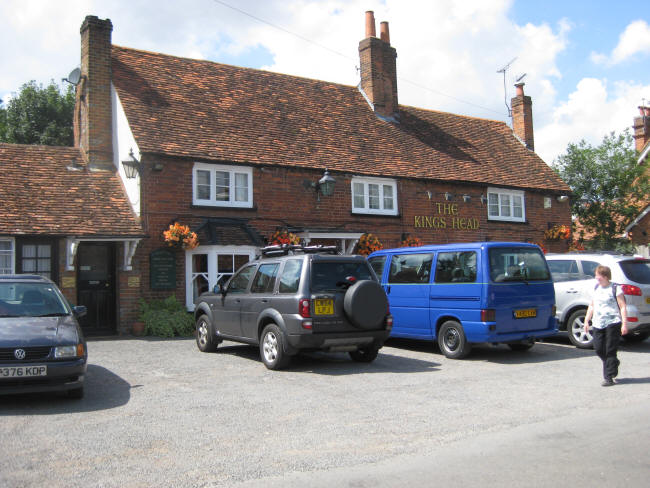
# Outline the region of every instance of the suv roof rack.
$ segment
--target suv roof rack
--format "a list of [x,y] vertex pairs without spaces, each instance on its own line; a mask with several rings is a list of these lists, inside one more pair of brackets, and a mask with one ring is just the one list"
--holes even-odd
[[311,246],[295,245],[284,244],[280,245],[264,246],[260,251],[264,257],[280,256],[299,253],[300,252],[307,254],[311,254],[320,253],[338,255],[340,250],[335,246],[331,246],[315,245]]

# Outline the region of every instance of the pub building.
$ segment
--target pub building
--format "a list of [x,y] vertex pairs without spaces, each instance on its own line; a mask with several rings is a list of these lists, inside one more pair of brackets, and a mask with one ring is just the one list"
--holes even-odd
[[[395,48],[391,46],[387,22],[382,22],[377,37],[373,12],[366,12],[365,38],[359,43],[360,79],[357,87],[111,45],[112,22],[88,15],[81,26],[81,66],[76,87],[75,148],[38,148],[53,163],[47,167],[64,175],[52,190],[69,201],[67,222],[83,227],[66,226],[66,217],[54,213],[43,191],[49,182],[31,183],[32,172],[45,156],[33,156],[30,161],[16,164],[6,144],[0,147],[3,162],[19,166],[16,177],[32,186],[30,195],[48,217],[43,228],[30,228],[29,221],[15,233],[5,217],[0,230],[0,252],[13,271],[30,271],[21,242],[33,239],[49,238],[52,275],[72,303],[89,304],[88,283],[95,283],[97,295],[107,288],[115,291],[83,326],[90,332],[129,333],[138,316],[138,301],[175,295],[191,312],[195,297],[261,253],[259,249],[280,233],[309,244],[337,245],[342,253],[355,253],[370,234],[385,248],[404,245],[495,240],[534,241],[550,251],[567,251],[569,236],[562,231],[570,226],[569,188],[534,151],[532,101],[520,83],[512,100],[513,129],[503,122],[399,105]],[[97,180],[93,190],[71,189],[73,179]],[[196,234],[196,241],[181,241],[187,230]],[[30,147],[14,146],[13,152],[30,153]]]

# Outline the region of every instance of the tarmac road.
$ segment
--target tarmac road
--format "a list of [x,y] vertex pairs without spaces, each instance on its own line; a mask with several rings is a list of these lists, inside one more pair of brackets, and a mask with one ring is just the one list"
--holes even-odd
[[592,352],[575,349],[564,338],[538,344],[528,352],[512,352],[506,346],[476,348],[468,360],[448,361],[431,344],[391,340],[373,364],[355,364],[344,354],[313,354],[297,358],[289,371],[274,372],[264,369],[255,348],[228,343],[215,354],[199,353],[192,340],[122,339],[91,341],[86,397],[80,401],[49,395],[0,397],[0,487],[91,487],[344,486],[357,488],[374,486],[646,486],[650,475],[650,341],[624,347],[619,354],[621,364],[620,384],[609,388],[600,387],[600,362]]

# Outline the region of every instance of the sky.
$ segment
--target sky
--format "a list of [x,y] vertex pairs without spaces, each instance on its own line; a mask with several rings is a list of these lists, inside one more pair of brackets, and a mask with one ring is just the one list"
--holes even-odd
[[[532,98],[536,152],[549,164],[566,151],[567,145],[583,139],[596,146],[611,130],[618,133],[630,127],[643,101],[650,105],[650,4],[645,0],[363,0],[25,0],[0,0],[0,99],[6,101],[31,79],[46,86],[52,79],[58,83],[80,64],[80,27],[86,15],[112,19],[114,45],[277,72],[349,85],[358,85],[358,44],[365,36],[365,11],[374,10],[377,23],[388,20],[391,44],[397,51],[398,94],[400,104],[511,123],[508,111],[516,79],[525,74],[525,93]],[[504,74],[497,71],[506,66],[504,91]]]

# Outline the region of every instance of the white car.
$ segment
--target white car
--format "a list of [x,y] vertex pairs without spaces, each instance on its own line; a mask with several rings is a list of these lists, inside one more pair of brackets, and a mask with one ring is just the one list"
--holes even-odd
[[588,348],[592,346],[592,335],[584,331],[584,320],[592,293],[597,283],[594,276],[596,267],[601,264],[610,267],[612,274],[612,282],[622,287],[627,305],[628,325],[628,334],[622,337],[629,342],[638,342],[650,337],[650,259],[627,255],[603,253],[567,253],[545,255],[554,282],[557,312],[556,313],[560,330],[566,330],[570,340],[577,348]]

